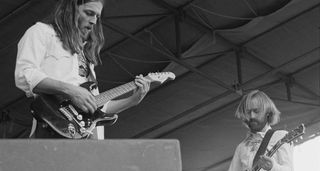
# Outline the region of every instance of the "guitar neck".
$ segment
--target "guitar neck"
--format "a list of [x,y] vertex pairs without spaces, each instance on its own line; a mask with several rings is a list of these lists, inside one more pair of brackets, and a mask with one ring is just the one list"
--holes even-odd
[[284,143],[280,141],[278,141],[272,148],[269,152],[268,150],[268,154],[267,152],[266,156],[271,157],[274,155],[274,154]]
[[[130,81],[132,82],[127,83],[109,90],[102,93],[96,96],[95,97],[97,106],[100,107],[102,106],[109,101],[113,99],[123,95],[132,91],[137,88],[136,83],[135,85],[134,81]],[[163,72],[159,73],[150,73],[146,76],[143,78],[149,81],[150,83],[155,82],[157,82],[161,84],[165,81],[169,79],[172,80],[176,77],[175,76],[172,72]]]
[[130,92],[137,88],[137,87],[133,81],[130,82],[109,90],[102,93],[96,96],[95,97],[97,106],[100,107],[104,105],[104,104],[110,100],[111,100],[125,94]]

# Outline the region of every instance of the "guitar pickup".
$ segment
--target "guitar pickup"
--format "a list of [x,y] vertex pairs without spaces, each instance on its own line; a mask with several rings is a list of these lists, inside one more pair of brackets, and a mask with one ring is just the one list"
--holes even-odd
[[79,114],[77,110],[71,105],[68,105],[68,107],[74,115],[78,116]]
[[63,107],[64,108],[59,108],[59,111],[66,116],[69,121],[72,121],[73,119],[73,118],[69,113],[67,109]]

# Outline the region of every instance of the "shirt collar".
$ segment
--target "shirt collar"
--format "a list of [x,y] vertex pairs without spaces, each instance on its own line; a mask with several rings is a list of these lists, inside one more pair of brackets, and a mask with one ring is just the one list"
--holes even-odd
[[267,131],[271,129],[271,126],[267,124],[265,127],[264,131],[254,133],[249,130],[247,134],[247,137],[253,136],[256,137],[257,136],[263,138],[267,132]]

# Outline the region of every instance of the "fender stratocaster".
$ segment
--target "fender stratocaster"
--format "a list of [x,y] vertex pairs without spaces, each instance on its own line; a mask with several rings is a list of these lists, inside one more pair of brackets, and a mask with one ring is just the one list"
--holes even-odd
[[[108,114],[101,111],[100,108],[110,100],[114,99],[132,91],[137,88],[133,80],[130,82],[101,93],[95,97],[97,106],[99,107],[94,114],[89,114],[82,111],[73,105],[69,99],[66,99],[61,96],[44,94],[45,93],[39,94],[31,104],[31,111],[35,118],[41,120],[45,122],[58,133],[63,136],[67,138],[78,139],[86,138],[91,135],[93,130],[96,126],[103,125],[111,125],[117,121],[118,115],[116,114]],[[167,80],[171,80],[175,79],[175,75],[171,72],[161,72],[159,73],[149,73],[145,78],[152,82],[160,83],[161,84]],[[87,89],[92,92],[97,86],[94,82],[87,82],[81,85],[81,86]]]

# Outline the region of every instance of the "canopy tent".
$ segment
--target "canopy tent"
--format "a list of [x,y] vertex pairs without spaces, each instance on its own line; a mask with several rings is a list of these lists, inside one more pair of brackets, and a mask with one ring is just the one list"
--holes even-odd
[[[320,86],[319,21],[320,15],[319,0],[271,0],[267,1],[251,0],[132,0],[107,0],[102,18],[106,44],[101,53],[103,65],[96,68],[100,91],[107,90],[130,81],[139,73],[146,75],[150,72],[169,71],[176,74],[176,79],[159,86],[155,86],[140,104],[119,114],[119,120],[115,125],[106,128],[106,138],[172,138],[180,140],[183,167],[184,171],[220,171],[227,169],[236,146],[244,137],[247,130],[233,115],[242,94],[254,89],[264,90],[274,101],[282,113],[280,123],[275,128],[291,130],[303,122],[307,127],[303,142],[320,134]],[[13,77],[16,54],[16,44],[27,28],[46,16],[56,1],[26,0],[3,0],[0,10],[0,51],[3,61],[0,65],[3,77],[0,90],[2,95],[0,102],[3,116],[2,121],[9,118],[14,124],[1,124],[7,137],[18,135],[24,137],[26,133],[20,134],[19,130],[31,125],[31,115],[27,113],[29,101],[25,98],[23,93],[15,87]]]

